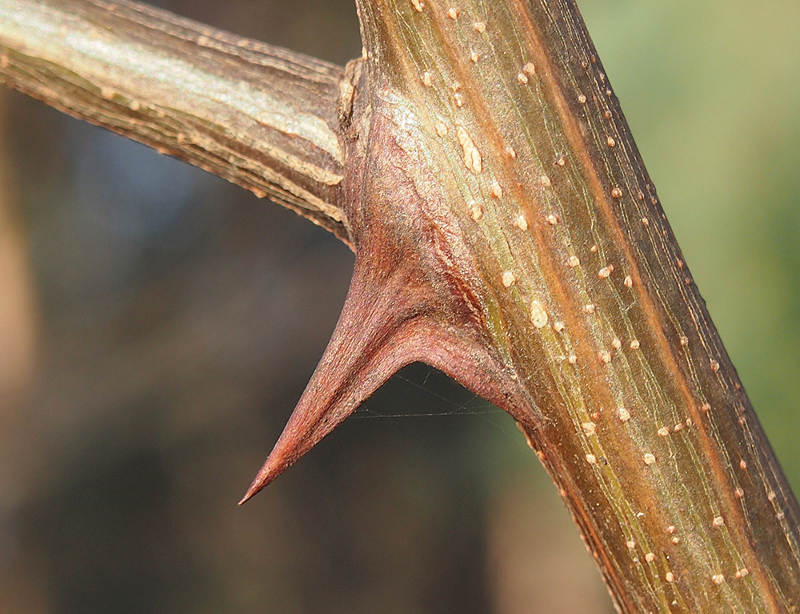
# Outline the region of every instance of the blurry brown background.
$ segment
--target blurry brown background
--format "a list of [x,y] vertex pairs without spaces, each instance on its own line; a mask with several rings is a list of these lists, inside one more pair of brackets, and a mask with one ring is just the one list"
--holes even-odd
[[[353,256],[330,236],[291,213],[194,169],[56,112],[4,89],[0,93],[0,612],[119,612],[432,613],[611,612],[608,596],[563,507],[510,419],[425,366],[409,367],[299,464],[241,510],[235,505],[281,429],[326,343],[346,291]],[[792,483],[800,488],[800,390],[800,206],[800,85],[796,33],[798,2],[725,0],[644,3],[633,0],[583,1],[588,23],[693,272]],[[361,52],[351,0],[174,1],[158,5],[214,25],[341,63]]]

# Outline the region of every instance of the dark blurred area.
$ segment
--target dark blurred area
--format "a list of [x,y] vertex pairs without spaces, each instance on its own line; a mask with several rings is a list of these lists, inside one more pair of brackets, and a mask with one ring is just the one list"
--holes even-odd
[[[74,120],[16,93],[0,89],[0,612],[115,612],[436,613],[611,612],[608,595],[566,512],[511,420],[425,365],[405,369],[339,429],[243,509],[235,505],[274,442],[326,344],[347,290],[353,255],[331,236],[297,216],[196,169]],[[800,82],[797,78],[799,5],[782,2],[639,3],[629,0],[584,2],[587,21],[696,279],[791,481],[800,486],[800,393],[794,380],[800,371],[800,173]],[[352,0],[217,2],[183,0],[157,5],[224,29],[342,63],[361,52]]]

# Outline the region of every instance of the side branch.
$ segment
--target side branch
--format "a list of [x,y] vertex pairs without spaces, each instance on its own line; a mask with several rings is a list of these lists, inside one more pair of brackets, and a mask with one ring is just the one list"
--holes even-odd
[[340,102],[346,92],[343,69],[307,56],[239,37],[133,2],[110,3],[99,0],[0,0],[0,81],[68,113],[124,135],[204,169],[292,209],[329,230],[349,245],[350,237],[340,206],[344,170],[340,130]]

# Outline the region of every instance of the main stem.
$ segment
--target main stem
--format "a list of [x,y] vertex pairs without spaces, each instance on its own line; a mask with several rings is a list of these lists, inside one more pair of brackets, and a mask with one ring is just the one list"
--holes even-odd
[[424,167],[415,178],[418,193],[441,191],[466,238],[469,266],[479,272],[484,323],[505,370],[515,373],[523,387],[528,410],[514,415],[565,499],[621,610],[628,612],[786,612],[800,608],[800,512],[685,263],[574,0],[357,0],[374,96],[372,107],[384,109],[400,128],[399,148],[415,139]]

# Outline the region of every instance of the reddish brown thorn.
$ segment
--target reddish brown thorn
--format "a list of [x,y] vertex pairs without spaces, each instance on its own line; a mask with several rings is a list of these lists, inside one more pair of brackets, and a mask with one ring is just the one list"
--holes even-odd
[[342,313],[326,350],[276,444],[239,504],[243,504],[278,476],[356,410],[358,406],[400,368],[411,362],[403,339],[412,333],[414,319],[419,317],[420,309],[413,292],[406,290],[405,278],[398,272],[382,280],[379,286],[366,268],[357,265],[351,285]]
[[453,309],[448,305],[446,318],[432,308],[431,289],[410,282],[406,271],[401,268],[386,276],[377,276],[357,265],[346,302],[330,342],[308,385],[271,453],[239,503],[243,504],[276,478],[356,410],[359,405],[402,367],[413,362],[425,362],[451,376],[467,388],[509,412],[519,420],[530,421],[517,380],[487,348],[488,344],[475,325],[452,326]]

